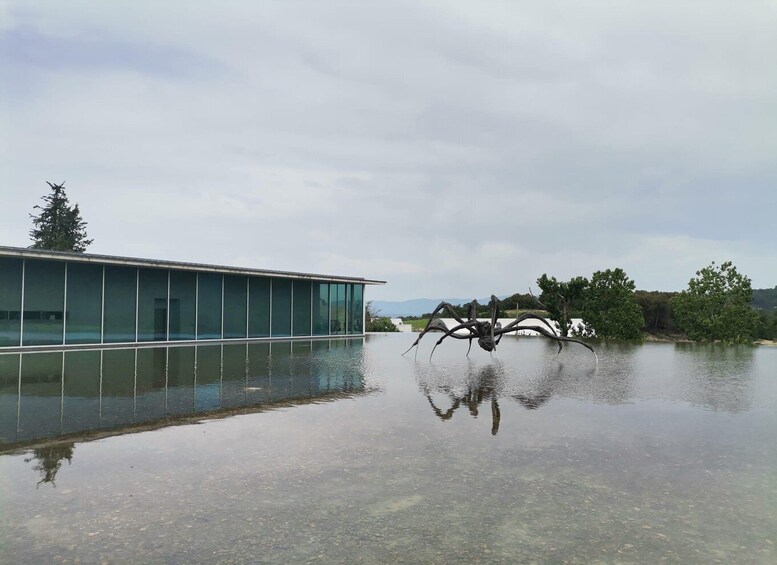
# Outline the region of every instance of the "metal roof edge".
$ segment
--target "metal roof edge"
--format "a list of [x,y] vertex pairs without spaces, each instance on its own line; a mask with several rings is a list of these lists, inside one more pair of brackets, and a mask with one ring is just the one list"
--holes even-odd
[[375,285],[386,284],[385,281],[355,277],[296,272],[216,265],[198,263],[136,258],[96,254],[69,252],[5,246],[0,246],[0,257],[32,258],[129,266],[212,272],[285,278],[358,283]]

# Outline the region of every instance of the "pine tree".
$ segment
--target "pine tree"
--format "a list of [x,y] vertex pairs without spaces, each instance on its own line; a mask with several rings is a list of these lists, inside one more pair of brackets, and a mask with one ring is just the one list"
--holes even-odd
[[86,227],[87,223],[81,218],[78,203],[71,207],[64,190],[64,183],[56,184],[46,181],[53,193],[42,196],[45,205],[37,205],[33,208],[41,211],[38,216],[30,214],[34,226],[30,233],[33,244],[30,248],[58,251],[70,251],[83,253],[93,240],[87,238]]

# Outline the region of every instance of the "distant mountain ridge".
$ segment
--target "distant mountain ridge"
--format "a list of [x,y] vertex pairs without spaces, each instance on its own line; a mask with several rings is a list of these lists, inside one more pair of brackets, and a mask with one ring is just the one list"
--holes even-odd
[[[416,316],[431,312],[442,301],[448,302],[454,305],[465,304],[471,302],[473,298],[449,298],[433,299],[421,298],[402,301],[372,301],[373,310],[382,316],[391,317]],[[752,306],[759,309],[768,310],[777,308],[777,286],[773,289],[753,289],[753,297]],[[482,304],[487,304],[491,297],[477,298],[478,302]],[[510,295],[501,295],[497,297],[503,299]]]
[[[373,312],[377,312],[380,316],[391,317],[416,316],[431,312],[442,302],[448,302],[455,305],[470,303],[473,298],[446,298],[432,299],[422,298],[403,301],[372,301]],[[478,302],[482,304],[486,304],[490,301],[490,296],[486,298],[477,298]],[[507,295],[497,297],[501,299],[505,298]]]

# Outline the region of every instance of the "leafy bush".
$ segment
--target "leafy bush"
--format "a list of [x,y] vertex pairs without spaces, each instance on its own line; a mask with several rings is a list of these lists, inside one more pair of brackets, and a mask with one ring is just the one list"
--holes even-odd
[[598,337],[622,339],[641,339],[644,319],[641,309],[634,300],[634,292],[635,284],[621,268],[595,272],[585,293],[582,314],[583,318],[594,330]]
[[725,262],[718,266],[713,261],[710,265],[696,272],[696,277],[690,279],[688,289],[673,298],[672,302],[677,323],[690,339],[697,341],[720,341],[732,343],[750,343],[756,337],[760,324],[757,312],[750,307],[752,296],[751,282],[749,278],[738,273],[732,262]]
[[389,317],[378,317],[370,320],[367,324],[367,332],[398,332],[398,330]]

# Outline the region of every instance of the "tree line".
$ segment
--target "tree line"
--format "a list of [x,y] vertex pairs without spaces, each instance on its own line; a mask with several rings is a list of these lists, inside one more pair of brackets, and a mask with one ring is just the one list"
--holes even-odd
[[[713,262],[691,278],[686,289],[680,292],[638,291],[634,282],[621,267],[597,271],[589,278],[577,275],[566,282],[544,274],[536,280],[541,293],[536,298],[531,292],[514,294],[500,301],[500,311],[517,310],[541,312],[554,321],[560,334],[611,339],[641,339],[647,334],[702,341],[718,341],[730,343],[750,343],[757,339],[777,339],[777,289],[760,291],[755,297],[748,277],[739,273],[731,261],[720,264]],[[470,304],[454,305],[454,310],[462,317],[469,317]],[[491,316],[488,304],[478,305],[478,318]],[[573,326],[572,318],[582,318],[584,323]]]

